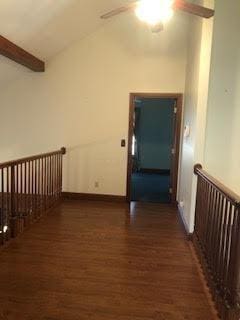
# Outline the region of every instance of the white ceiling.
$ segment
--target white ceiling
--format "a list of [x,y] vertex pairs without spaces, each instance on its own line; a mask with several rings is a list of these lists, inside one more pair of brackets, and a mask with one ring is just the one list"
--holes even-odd
[[[125,41],[125,44],[133,47],[136,45],[144,50],[157,49],[166,50],[170,46],[175,46],[176,50],[180,50],[185,44],[188,16],[184,14],[177,13],[161,35],[152,35],[145,25],[144,27],[132,14],[125,14],[107,21],[103,21],[98,17],[105,12],[129,2],[128,0],[0,0],[0,34],[24,48],[38,57],[46,61],[61,51],[75,41],[84,37],[93,32],[104,23],[110,24],[120,41]],[[20,72],[26,72],[25,68],[19,66],[13,62],[5,58],[0,56],[0,86],[8,80],[12,79],[14,75]]]

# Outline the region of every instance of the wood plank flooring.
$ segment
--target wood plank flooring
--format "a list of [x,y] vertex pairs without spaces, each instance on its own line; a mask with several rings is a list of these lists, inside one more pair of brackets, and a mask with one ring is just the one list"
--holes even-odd
[[0,320],[7,320],[152,320],[211,320],[215,319],[198,273],[197,267],[192,257],[191,251],[178,221],[175,208],[166,205],[154,204],[133,204],[130,212],[125,204],[117,203],[65,201],[62,205],[33,226],[18,238],[12,241],[9,246],[0,252]]

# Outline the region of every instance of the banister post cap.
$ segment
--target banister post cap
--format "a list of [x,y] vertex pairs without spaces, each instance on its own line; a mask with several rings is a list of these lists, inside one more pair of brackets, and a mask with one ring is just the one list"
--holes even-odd
[[63,147],[61,149],[62,154],[65,155],[66,153],[66,149],[67,148]]
[[194,168],[194,172],[196,175],[197,171],[197,170],[201,170],[202,169],[202,165],[200,164],[195,164]]

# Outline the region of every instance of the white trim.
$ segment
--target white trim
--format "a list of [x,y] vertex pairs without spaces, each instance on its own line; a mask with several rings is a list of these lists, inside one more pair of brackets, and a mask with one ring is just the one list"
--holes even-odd
[[190,234],[190,231],[185,219],[183,209],[178,203],[178,210],[182,221],[186,232],[188,234]]

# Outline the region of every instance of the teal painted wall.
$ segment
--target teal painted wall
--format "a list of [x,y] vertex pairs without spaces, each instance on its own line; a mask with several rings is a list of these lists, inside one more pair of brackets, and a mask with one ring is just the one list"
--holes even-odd
[[148,169],[171,169],[171,152],[174,136],[174,107],[175,99],[157,99],[143,99],[136,103],[136,129],[135,133],[137,141],[138,167]]

